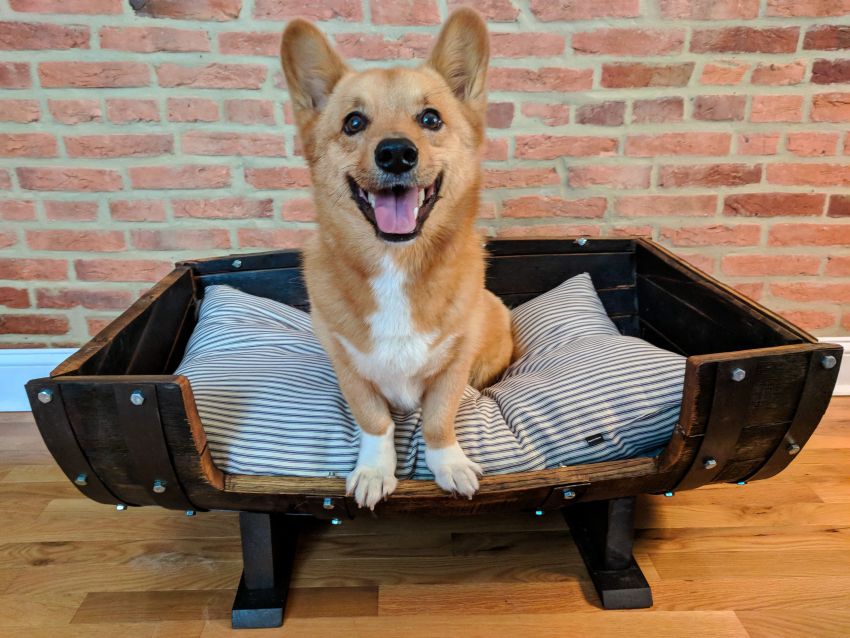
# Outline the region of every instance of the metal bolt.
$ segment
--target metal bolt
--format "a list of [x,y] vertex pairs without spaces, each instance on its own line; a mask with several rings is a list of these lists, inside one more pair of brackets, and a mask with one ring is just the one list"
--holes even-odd
[[541,510],[536,510],[535,512],[535,516],[541,516],[545,513]]
[[161,494],[166,491],[166,481],[158,479],[153,482],[152,489],[154,493]]
[[323,501],[323,508],[326,510],[332,510],[334,507],[333,503],[333,499],[329,497],[325,497]]
[[566,489],[564,490],[563,491],[563,497],[565,500],[569,500],[574,499],[576,496],[576,492],[570,489]]
[[130,395],[130,401],[133,405],[140,406],[144,404],[145,399],[142,391],[137,389],[133,391]]
[[576,244],[581,247],[585,246],[589,240],[585,237],[580,237],[575,240]]
[[237,269],[242,267],[242,261],[239,259],[234,259],[232,263],[232,267]]
[[740,368],[734,368],[731,373],[731,379],[734,381],[739,382],[745,379],[746,375],[746,371]]
[[37,393],[37,398],[41,403],[46,404],[51,402],[53,398],[53,394],[52,390],[48,389],[43,389]]
[[124,511],[127,509],[127,505],[122,503],[120,503],[116,505],[116,510],[120,512],[120,511]]
[[786,448],[788,454],[792,456],[796,455],[801,449],[800,445],[795,443],[789,443]]
[[712,457],[710,457],[705,459],[703,463],[703,467],[708,470],[713,469],[717,466],[717,460]]
[[338,518],[334,518],[329,522],[333,525],[337,526],[342,524],[342,521]]
[[822,358],[821,362],[824,369],[830,369],[834,368],[837,364],[837,360],[835,356],[831,355],[827,355]]
[[742,480],[737,482],[737,485],[742,486],[746,485],[747,483],[747,482]]
[[185,514],[187,515],[185,516],[191,517],[195,516],[196,513],[195,510],[186,510]]
[[665,498],[666,497],[672,497],[674,496],[674,492],[672,491],[668,491],[664,493]]
[[80,473],[74,478],[74,483],[78,486],[87,486],[87,473]]

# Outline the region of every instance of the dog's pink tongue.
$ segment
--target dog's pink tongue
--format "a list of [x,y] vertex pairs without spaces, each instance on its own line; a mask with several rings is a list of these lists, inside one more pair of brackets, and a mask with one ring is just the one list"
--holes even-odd
[[374,212],[378,227],[383,233],[398,234],[407,234],[413,232],[416,226],[416,219],[415,208],[417,204],[417,188],[409,188],[397,195],[392,191],[383,191],[375,194]]

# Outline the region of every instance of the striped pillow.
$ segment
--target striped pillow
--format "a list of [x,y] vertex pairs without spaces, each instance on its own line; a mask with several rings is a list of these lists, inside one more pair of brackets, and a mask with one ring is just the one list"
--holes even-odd
[[[518,472],[652,454],[667,442],[678,419],[686,359],[633,337],[622,336],[607,316],[588,274],[579,275],[511,311],[517,340],[523,354],[496,383],[480,392],[467,386],[455,422],[460,445],[488,474]],[[207,286],[198,322],[177,372],[190,380],[214,460],[221,469],[230,473],[302,476],[306,477],[345,476],[357,461],[359,430],[339,389],[329,359],[314,336],[308,314],[275,301],[247,294],[224,285]],[[394,412],[399,478],[433,479],[425,463],[419,411],[411,413]]]

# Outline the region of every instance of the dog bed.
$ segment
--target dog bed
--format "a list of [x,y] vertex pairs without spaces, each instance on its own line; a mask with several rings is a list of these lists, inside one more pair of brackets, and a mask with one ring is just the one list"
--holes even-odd
[[[489,474],[511,473],[626,458],[654,452],[667,443],[679,415],[686,357],[666,351],[638,338],[621,335],[608,316],[586,272],[513,309],[512,320],[522,356],[510,366],[499,381],[480,392],[467,386],[455,422],[461,448]],[[330,360],[313,334],[309,313],[223,285],[207,286],[198,321],[176,374],[189,378],[214,461],[228,473],[320,477],[348,474],[355,466],[360,432],[339,389]],[[394,413],[399,478],[434,479],[425,463],[420,411]]]

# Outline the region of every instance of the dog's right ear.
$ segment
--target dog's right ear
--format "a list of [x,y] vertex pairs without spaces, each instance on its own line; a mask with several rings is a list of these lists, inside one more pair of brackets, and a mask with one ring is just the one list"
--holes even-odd
[[308,21],[301,19],[296,19],[289,23],[283,33],[281,47],[281,61],[298,126],[304,126],[323,109],[333,88],[349,68],[332,47],[321,31]]

